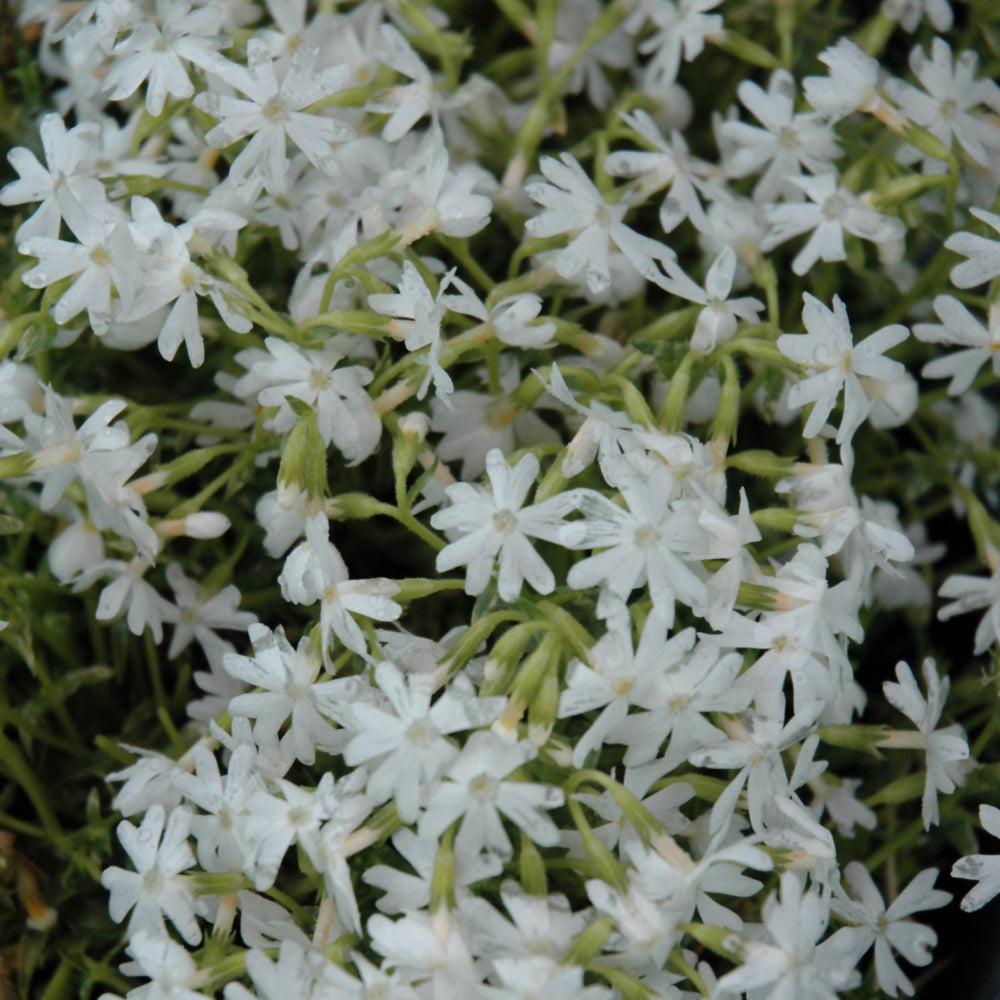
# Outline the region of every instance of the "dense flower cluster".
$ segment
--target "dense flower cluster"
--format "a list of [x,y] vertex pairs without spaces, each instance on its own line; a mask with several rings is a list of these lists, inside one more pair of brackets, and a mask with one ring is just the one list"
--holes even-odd
[[[37,30],[56,109],[39,120],[40,153],[15,147],[0,202],[17,213],[18,270],[6,284],[0,336],[0,470],[5,498],[45,515],[45,572],[92,615],[197,668],[183,753],[144,753],[115,774],[119,859],[101,874],[111,918],[124,926],[133,998],[504,998],[828,998],[850,989],[913,994],[912,969],[931,963],[935,930],[911,919],[952,899],[912,857],[883,877],[886,808],[920,820],[885,852],[905,855],[977,767],[942,659],[872,677],[868,634],[909,618],[983,614],[960,660],[996,652],[1000,628],[1000,524],[992,518],[996,413],[983,392],[999,375],[1000,88],[947,39],[953,16],[947,0],[884,4],[864,31],[793,62],[738,34],[723,0],[497,0],[509,49],[480,64],[450,4],[257,0],[33,0],[21,14]],[[927,570],[946,554],[926,536],[930,505],[965,518],[987,573]],[[956,862],[953,875],[977,881],[962,906],[975,910],[1000,890],[999,858],[975,853]],[[685,74],[708,57],[732,77],[731,104],[708,107]],[[134,358],[161,383],[137,388],[101,377],[120,358]],[[894,76],[874,56],[920,28]],[[881,791],[870,754],[901,765]],[[981,826],[1000,836],[1000,810],[982,801]]]

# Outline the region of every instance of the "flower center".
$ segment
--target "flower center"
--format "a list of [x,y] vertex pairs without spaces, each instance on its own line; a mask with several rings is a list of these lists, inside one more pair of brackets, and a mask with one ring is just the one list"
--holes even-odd
[[655,548],[660,543],[660,536],[655,527],[649,524],[643,524],[636,530],[634,538],[636,547],[642,550],[647,550]]
[[778,139],[781,146],[786,149],[790,150],[796,148],[799,143],[799,138],[796,130],[793,126],[787,125],[781,128],[778,134]]
[[501,509],[494,514],[492,520],[493,526],[496,531],[502,534],[509,534],[513,532],[517,529],[518,523],[516,515],[511,511],[507,509]]
[[270,122],[274,124],[281,124],[288,120],[289,115],[286,107],[274,98],[263,109],[265,118]]
[[837,219],[841,217],[847,206],[844,198],[839,194],[833,194],[824,201],[822,209],[824,215],[830,219]]
[[469,789],[471,796],[478,802],[485,803],[493,801],[496,795],[498,788],[498,783],[496,779],[489,775],[485,774],[480,774],[470,782]]
[[509,426],[518,416],[517,410],[508,399],[504,399],[489,407],[486,417],[487,424],[493,430],[500,431]]
[[413,748],[423,749],[430,745],[433,741],[436,735],[435,731],[423,721],[418,721],[411,724],[407,730],[406,735],[407,741]]

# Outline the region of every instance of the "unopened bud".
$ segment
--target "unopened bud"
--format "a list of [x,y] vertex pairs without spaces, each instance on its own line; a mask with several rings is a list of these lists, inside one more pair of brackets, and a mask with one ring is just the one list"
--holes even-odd
[[[287,510],[296,503],[301,493],[306,493],[310,499],[324,496],[327,488],[327,450],[319,431],[317,416],[311,408],[307,408],[284,442],[278,474],[278,504]],[[289,507],[284,506],[290,499],[291,503]]]

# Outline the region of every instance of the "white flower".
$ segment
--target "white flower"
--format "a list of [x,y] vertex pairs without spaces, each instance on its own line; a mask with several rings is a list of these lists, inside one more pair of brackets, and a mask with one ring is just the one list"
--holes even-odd
[[933,302],[941,324],[919,323],[914,325],[913,334],[921,341],[958,346],[964,349],[924,364],[921,374],[928,378],[949,378],[948,395],[961,395],[971,387],[983,364],[990,362],[994,375],[1000,375],[1000,303],[994,302],[990,305],[986,328],[981,324],[958,299],[948,295],[938,295]]
[[[145,281],[127,308],[120,310],[119,322],[131,323],[150,317],[172,303],[159,330],[157,345],[162,356],[168,361],[173,359],[182,342],[193,367],[198,367],[204,362],[205,352],[197,301],[199,297],[209,297],[227,326],[236,332],[247,333],[251,328],[251,322],[226,300],[227,287],[192,261],[185,239],[194,235],[191,223],[176,228],[163,220],[155,204],[147,198],[135,197],[131,203],[132,220],[128,229],[143,254]],[[226,212],[234,221],[234,228],[239,228],[243,221]]]
[[210,658],[221,641],[216,634],[217,629],[233,629],[242,631],[257,620],[256,614],[238,609],[241,598],[239,589],[232,583],[211,596],[203,594],[195,581],[188,578],[178,563],[172,563],[167,567],[166,575],[176,598],[177,613],[174,633],[167,655],[174,659],[196,638]]
[[806,193],[810,201],[770,205],[764,210],[769,229],[760,250],[769,251],[790,239],[810,231],[811,235],[792,263],[792,271],[800,276],[807,273],[817,260],[838,261],[847,259],[842,235],[846,232],[878,244],[898,242],[905,237],[906,227],[900,220],[883,215],[868,207],[848,189],[839,186],[834,175],[825,174],[812,177],[791,177],[788,181]]
[[[448,405],[448,399],[453,389],[452,379],[441,366],[439,360],[442,347],[441,323],[448,310],[481,318],[483,306],[469,286],[456,276],[454,268],[441,278],[437,295],[432,295],[419,271],[410,260],[404,260],[397,293],[377,293],[369,296],[368,301],[372,310],[397,318],[387,326],[391,335],[403,340],[407,350],[414,352],[426,347],[430,349],[419,361],[429,369],[417,393],[417,399],[423,399],[432,380],[438,398]],[[454,293],[448,294],[450,288],[456,289]]]
[[553,346],[552,338],[556,330],[556,324],[548,321],[536,322],[543,305],[542,299],[534,293],[524,292],[502,298],[489,311],[488,318],[499,341],[505,345],[523,348],[548,348]]
[[901,991],[911,997],[915,991],[913,985],[901,970],[892,953],[895,949],[912,964],[923,967],[931,962],[931,950],[937,942],[937,935],[932,929],[909,919],[915,912],[939,908],[947,904],[952,898],[950,893],[932,888],[938,873],[937,869],[926,869],[913,878],[887,908],[870,874],[861,862],[853,861],[845,867],[844,876],[855,898],[840,897],[835,899],[833,906],[837,915],[854,926],[844,928],[835,935],[839,941],[849,941],[856,963],[874,943],[876,976],[879,988],[893,998]]
[[369,109],[377,113],[386,113],[390,116],[383,129],[382,136],[387,142],[397,142],[407,134],[421,117],[428,113],[434,113],[436,100],[433,79],[427,66],[402,35],[392,24],[383,23],[379,27],[379,32],[375,54],[380,62],[412,80],[412,84],[392,86],[383,96],[368,105]]
[[[436,447],[437,457],[446,462],[461,460],[461,480],[477,479],[486,469],[486,457],[491,450],[498,449],[506,455],[514,451],[517,446],[526,447],[537,444],[561,442],[561,438],[557,431],[544,421],[535,409],[522,409],[512,396],[522,383],[521,359],[516,352],[507,351],[500,355],[497,363],[500,393],[459,390],[450,395],[447,400],[435,399],[431,402],[432,414],[430,430],[443,434]],[[484,369],[483,378],[489,378]]]
[[808,77],[803,80],[803,87],[807,101],[815,110],[832,118],[841,118],[854,111],[873,112],[885,103],[878,91],[880,67],[878,61],[864,53],[850,38],[842,37],[817,57],[829,68],[829,77]]
[[477,698],[467,680],[461,676],[430,706],[435,681],[432,673],[411,673],[405,676],[392,662],[383,660],[375,667],[375,682],[388,701],[385,705],[354,704],[346,724],[354,733],[342,752],[345,762],[352,767],[368,762],[371,769],[366,788],[367,793],[378,803],[393,799],[403,823],[413,823],[430,783],[437,779],[458,753],[448,734],[489,724],[498,717],[505,703],[503,698]]
[[730,299],[737,263],[736,254],[730,246],[722,249],[709,268],[703,289],[690,279],[676,263],[666,266],[670,277],[667,283],[668,290],[680,297],[704,306],[698,316],[691,340],[691,348],[707,355],[733,337],[740,319],[750,323],[756,322],[763,305],[758,299],[747,297]]
[[194,762],[194,774],[177,769],[171,775],[174,786],[192,803],[205,811],[192,817],[191,831],[197,842],[198,863],[208,872],[229,872],[243,869],[245,861],[244,852],[237,838],[243,817],[248,815],[247,805],[252,794],[264,790],[263,781],[254,770],[254,752],[248,745],[240,745],[230,757],[225,778],[221,775],[215,755],[204,746],[196,745],[191,751]]
[[245,100],[214,93],[199,93],[194,104],[220,122],[206,134],[205,140],[215,148],[224,148],[249,135],[254,136],[229,167],[228,180],[235,186],[256,193],[263,186],[271,195],[285,191],[288,171],[285,139],[290,138],[317,168],[331,174],[337,171],[339,165],[332,146],[355,137],[354,129],[344,121],[305,112],[301,109],[342,89],[349,80],[350,72],[346,66],[337,66],[315,71],[320,49],[308,42],[299,46],[279,85],[274,63],[262,39],[252,37],[247,43],[247,68],[229,63],[214,67],[214,72],[251,99]]
[[555,961],[564,956],[574,940],[588,925],[591,912],[585,909],[571,909],[568,899],[561,894],[535,895],[527,893],[518,882],[508,879],[500,886],[500,897],[510,918],[506,919],[480,895],[463,897],[458,905],[461,916],[467,922],[470,942],[478,955],[491,958],[527,953]]
[[[391,865],[377,864],[370,867],[361,876],[362,881],[386,892],[374,905],[383,913],[400,914],[426,908],[431,900],[435,861],[440,846],[437,837],[421,837],[405,826],[393,835],[392,844],[397,853],[410,865],[416,874],[409,874]],[[496,854],[469,854],[459,850],[455,854],[454,884],[456,901],[461,904],[474,897],[469,887],[485,879],[495,878],[503,872],[503,861]]]
[[625,25],[635,33],[647,18],[656,30],[637,45],[642,54],[653,53],[648,68],[661,85],[676,79],[682,56],[686,62],[695,59],[703,50],[706,38],[723,33],[723,15],[706,13],[719,6],[720,0],[671,0],[641,0]]
[[934,659],[926,658],[921,667],[927,691],[926,699],[921,692],[911,670],[905,662],[899,662],[896,667],[897,682],[884,682],[883,689],[887,700],[910,719],[918,729],[917,733],[894,731],[878,744],[888,748],[923,749],[926,753],[926,775],[922,803],[922,814],[925,830],[939,822],[937,792],[951,794],[964,780],[969,751],[962,727],[956,724],[940,729],[936,728],[950,688],[950,680],[939,678]]
[[544,238],[563,233],[573,233],[570,243],[556,254],[555,267],[561,277],[570,279],[584,273],[589,290],[596,295],[611,285],[609,247],[615,245],[643,277],[662,287],[665,279],[654,261],[665,263],[676,258],[674,253],[664,245],[629,228],[623,222],[628,206],[625,202],[608,203],[573,155],[562,153],[559,160],[549,157],[542,157],[540,169],[550,183],[533,183],[526,186],[526,194],[544,207],[544,211],[526,222],[525,230],[531,237]]
[[556,587],[552,571],[527,540],[530,536],[555,542],[563,525],[563,517],[573,508],[574,494],[570,492],[560,494],[541,503],[525,507],[524,501],[539,472],[539,460],[529,452],[512,470],[499,449],[492,449],[485,460],[491,489],[468,483],[457,483],[446,488],[450,505],[434,514],[430,522],[434,528],[457,530],[462,536],[437,553],[436,570],[442,573],[461,565],[467,565],[465,593],[475,596],[487,589],[495,564],[499,567],[497,585],[501,598],[506,601],[516,600],[526,579],[538,593],[548,594]]
[[[1000,138],[1000,128],[985,116],[973,112],[978,106],[984,105],[994,112],[1000,112],[1000,88],[993,80],[975,78],[978,66],[978,55],[969,49],[960,53],[953,66],[951,48],[943,38],[935,37],[932,42],[930,58],[919,45],[912,50],[909,59],[911,69],[925,89],[925,93],[900,80],[892,79],[886,84],[887,93],[899,104],[901,111],[949,147],[956,141],[974,162],[985,168],[996,154]],[[911,161],[921,157],[916,150],[909,149],[905,158]]]
[[117,835],[136,870],[132,872],[118,867],[110,867],[102,873],[101,884],[110,891],[109,910],[112,919],[119,923],[131,909],[129,933],[144,931],[161,937],[166,936],[165,915],[189,945],[197,945],[202,937],[195,914],[193,895],[181,873],[196,863],[187,841],[192,814],[184,807],[173,808],[164,831],[165,811],[159,804],[151,806],[139,828],[126,820],[118,824]]
[[162,113],[167,95],[182,99],[192,97],[195,91],[184,62],[190,62],[205,69],[212,69],[224,62],[216,53],[222,40],[220,33],[223,17],[222,8],[204,7],[192,10],[189,0],[156,0],[156,15],[136,25],[126,39],[117,43],[111,54],[114,61],[104,79],[104,88],[109,91],[111,100],[119,101],[130,97],[143,81],[147,81],[145,101],[150,116],[157,117]]
[[673,622],[675,602],[679,600],[699,613],[708,605],[708,591],[699,573],[687,564],[706,557],[707,539],[697,520],[694,502],[679,501],[674,471],[658,462],[644,479],[624,461],[614,467],[616,484],[627,506],[623,507],[593,490],[579,490],[576,501],[584,517],[564,525],[559,542],[570,549],[604,549],[573,565],[566,580],[573,588],[602,587],[597,609],[598,618],[617,614],[633,590],[647,583],[654,607],[663,611],[668,628]]
[[739,99],[764,127],[758,128],[739,121],[724,121],[717,129],[722,140],[733,145],[735,150],[726,158],[726,167],[730,176],[741,177],[764,170],[754,190],[754,199],[762,204],[772,201],[780,194],[789,192],[788,181],[800,175],[803,166],[814,175],[833,171],[832,161],[841,154],[833,130],[825,118],[814,112],[796,113],[794,109],[795,85],[790,73],[780,68],[772,73],[766,93],[755,83],[745,79],[738,87]]
[[[325,445],[335,444],[352,466],[371,455],[377,447],[383,426],[364,387],[371,381],[372,371],[361,365],[341,366],[344,353],[330,346],[321,350],[303,349],[275,337],[268,337],[265,342],[268,354],[255,361],[246,380],[255,384],[266,383],[256,394],[261,405],[280,408],[271,424],[280,434],[291,430],[299,420],[286,401],[287,396],[301,400],[315,409],[319,431]],[[233,390],[240,395],[240,382]]]
[[502,987],[496,991],[497,1000],[533,1000],[543,995],[548,1000],[613,1000],[615,995],[609,988],[599,985],[583,985],[584,970],[579,966],[559,964],[552,958],[527,954],[494,959],[493,964]]
[[468,855],[485,851],[506,859],[512,856],[512,845],[500,819],[501,814],[507,817],[537,845],[556,846],[561,838],[559,830],[543,810],[558,808],[564,801],[562,790],[552,786],[516,780],[503,781],[509,774],[535,757],[537,751],[531,742],[521,741],[509,746],[492,732],[478,732],[472,734],[459,756],[449,765],[441,782],[427,799],[419,827],[420,836],[438,837],[454,822],[462,817],[455,841],[456,851]]
[[949,0],[885,0],[883,7],[885,14],[891,18],[898,19],[905,30],[911,32],[916,30],[925,15],[935,30],[940,33],[948,32],[953,26],[953,13]]
[[253,658],[231,653],[224,658],[225,670],[232,676],[259,689],[235,697],[229,701],[228,711],[234,716],[246,716],[255,720],[257,734],[275,737],[286,720],[290,719],[290,738],[297,758],[307,764],[314,763],[316,748],[328,751],[341,750],[348,734],[336,732],[327,720],[341,717],[348,704],[363,694],[367,686],[362,678],[349,676],[317,682],[322,664],[308,653],[308,639],[304,636],[295,650],[288,642],[280,625],[274,632],[261,624],[251,624],[248,630],[254,651]]
[[23,147],[15,147],[6,156],[19,177],[0,189],[0,204],[8,206],[41,202],[37,210],[16,230],[15,239],[20,245],[33,236],[42,236],[54,239],[58,237],[63,208],[67,201],[78,203],[87,187],[86,178],[93,176],[92,160],[99,130],[95,123],[85,122],[67,130],[61,116],[55,113],[44,115],[39,125],[39,134],[45,155],[46,167],[41,165],[34,153]]
[[[325,997],[336,997],[340,1000],[360,1000],[365,995],[361,982],[317,950],[307,950],[295,941],[283,940],[280,944],[277,961],[273,962],[263,950],[251,949],[246,954],[246,968],[253,982],[260,1000],[288,1000],[291,996],[297,1000],[320,1000]],[[226,995],[228,1000],[229,992],[227,987]]]
[[[985,905],[1000,892],[1000,856],[977,854],[963,857],[952,866],[951,873],[952,877],[974,880],[978,883],[965,895],[961,902],[961,909],[967,913],[976,911]],[[995,837],[1000,838],[1000,809],[987,804],[981,804],[979,808],[979,819],[983,829]]]
[[956,615],[985,608],[987,610],[976,631],[974,652],[977,656],[987,651],[1000,635],[1000,566],[989,578],[960,574],[952,574],[939,589],[939,596],[954,599],[952,603],[943,606],[938,613],[939,620],[947,620]]
[[796,409],[810,403],[814,404],[803,431],[804,438],[812,438],[819,434],[844,388],[843,416],[836,438],[838,445],[849,441],[872,407],[871,397],[859,377],[863,376],[883,382],[892,382],[905,375],[905,366],[882,356],[886,351],[903,342],[909,334],[905,327],[898,324],[881,328],[858,345],[854,345],[846,308],[838,295],[834,295],[832,311],[809,293],[804,293],[803,322],[808,333],[802,335],[781,335],[776,344],[785,356],[816,371],[789,389],[788,406]]
[[401,606],[391,599],[400,589],[395,582],[386,578],[351,579],[341,555],[329,539],[329,522],[326,514],[321,511],[304,519],[306,540],[289,555],[278,581],[285,599],[307,605],[321,601],[320,623],[324,638],[324,658],[329,666],[329,645],[335,636],[349,649],[367,658],[369,654],[365,636],[352,614],[361,614],[378,621],[395,621],[402,612]]
[[861,977],[845,959],[834,938],[818,943],[828,925],[830,900],[813,888],[806,892],[797,873],[785,870],[781,876],[779,897],[772,893],[763,905],[763,922],[766,933],[765,941],[747,943],[742,964],[719,980],[718,988],[723,994],[751,991],[753,996],[763,1000],[834,1000],[837,992],[854,987]]
[[775,801],[788,798],[792,792],[781,753],[799,742],[808,730],[809,717],[794,716],[785,724],[782,715],[766,715],[756,712],[745,723],[736,721],[729,725],[731,739],[695,751],[689,755],[690,762],[699,768],[726,769],[739,768],[738,772],[717,800],[711,812],[709,830],[713,836],[728,827],[741,793],[746,786],[747,813],[754,831],[762,832],[764,809]]
[[580,473],[592,463],[596,457],[604,479],[609,480],[613,463],[636,444],[635,433],[637,427],[626,412],[612,409],[598,400],[592,400],[586,407],[579,403],[567,385],[557,364],[553,362],[550,372],[550,383],[545,387],[552,396],[584,418],[568,445],[562,461],[562,475],[568,479]]
[[[208,996],[193,989],[194,985],[203,985],[200,971],[188,951],[167,936],[142,930],[131,934],[127,949],[134,959],[119,966],[125,976],[141,975],[149,978],[149,983],[128,992],[128,1000],[209,1000]],[[111,994],[104,993],[99,1000],[119,1000]]]
[[710,163],[690,157],[686,142],[680,132],[674,131],[668,142],[647,112],[638,109],[634,114],[620,113],[623,120],[643,138],[653,150],[621,150],[609,154],[605,161],[605,169],[611,176],[641,177],[640,186],[635,198],[638,202],[665,188],[667,192],[659,209],[659,219],[664,232],[669,233],[686,217],[698,230],[705,230],[707,223],[700,196],[709,196],[712,192],[709,180],[715,170]]
[[24,284],[36,289],[46,287],[72,275],[78,276],[52,307],[52,318],[59,324],[66,324],[85,310],[94,333],[101,337],[110,327],[112,285],[126,301],[134,295],[140,283],[124,217],[120,210],[107,201],[103,185],[94,178],[81,182],[77,197],[68,194],[58,200],[66,224],[78,242],[65,241],[44,235],[32,235],[18,247],[19,253],[39,258],[37,264],[23,275]]
[[[969,259],[952,267],[950,278],[955,287],[962,289],[974,287],[1000,276],[1000,241],[963,231],[951,234],[945,243],[946,248]],[[1000,234],[1000,215],[975,207],[970,207],[970,213]]]

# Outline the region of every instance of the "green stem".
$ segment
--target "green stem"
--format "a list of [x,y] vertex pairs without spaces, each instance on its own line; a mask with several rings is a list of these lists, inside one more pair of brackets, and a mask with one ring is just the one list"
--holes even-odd
[[43,788],[18,748],[0,728],[0,763],[7,771],[11,779],[21,787],[33,805],[47,837],[55,843],[62,842],[63,832],[54,811],[50,805]]

